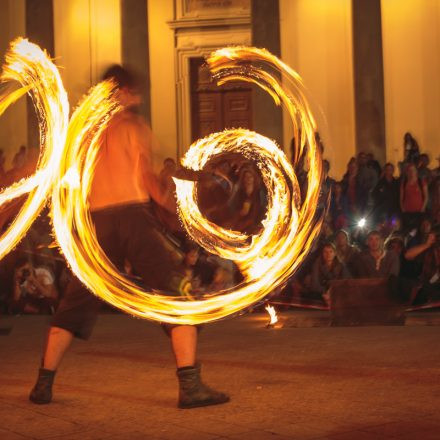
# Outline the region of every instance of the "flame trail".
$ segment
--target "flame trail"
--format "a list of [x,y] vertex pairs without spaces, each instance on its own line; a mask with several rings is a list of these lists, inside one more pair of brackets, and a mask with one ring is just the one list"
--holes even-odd
[[[25,87],[29,87],[39,112],[43,151],[36,173],[28,182],[6,190],[4,198],[29,191],[27,203],[22,209],[15,222],[22,217],[27,220],[14,235],[15,244],[24,233],[43,203],[50,189],[52,199],[51,214],[56,237],[61,249],[75,274],[92,292],[124,311],[139,317],[177,324],[195,324],[216,320],[237,312],[258,301],[287,281],[302,261],[319,231],[320,222],[315,219],[321,176],[321,157],[315,141],[315,124],[303,94],[300,79],[294,71],[265,50],[245,47],[227,48],[214,52],[208,60],[209,67],[220,84],[235,79],[254,83],[270,94],[276,103],[285,105],[291,116],[295,135],[299,147],[295,154],[295,162],[305,152],[309,163],[308,188],[304,201],[300,199],[299,187],[293,168],[282,151],[270,139],[248,130],[238,129],[215,133],[194,143],[182,160],[184,166],[197,170],[202,169],[211,158],[226,152],[237,152],[257,162],[268,193],[268,205],[261,234],[251,235],[225,229],[208,221],[201,213],[196,203],[196,184],[175,179],[179,213],[185,226],[195,241],[213,253],[236,262],[244,276],[243,282],[239,285],[221,292],[207,292],[201,299],[189,301],[158,291],[146,292],[122,276],[104,254],[97,241],[90,215],[87,201],[100,143],[99,138],[109,119],[119,108],[112,96],[114,87],[109,83],[102,83],[92,89],[75,111],[67,128],[68,102],[56,69],[47,57],[42,62],[38,51],[38,64],[32,57],[36,49],[20,51],[16,50],[22,40],[10,49],[3,79],[16,79]],[[13,246],[2,237],[0,258]],[[29,62],[32,73],[29,77],[21,73]],[[8,74],[15,65],[19,66],[17,75]],[[261,64],[273,70],[272,73],[253,64]],[[9,96],[9,103],[17,98]],[[278,78],[281,73],[284,83]]]
[[66,94],[58,71],[47,55],[37,45],[30,43],[24,39],[18,39],[11,43],[10,49],[6,55],[6,63],[0,78],[0,82],[16,81],[22,86],[14,92],[8,93],[8,88],[0,96],[0,116],[6,108],[24,94],[30,92],[38,116],[40,128],[40,156],[35,174],[5,189],[0,192],[0,207],[5,203],[24,194],[29,193],[25,202],[19,213],[0,239],[0,260],[16,246],[40,212],[46,202],[59,166],[64,147],[66,133],[68,122],[69,106]]
[[265,309],[268,313],[270,317],[270,320],[269,325],[273,325],[277,323],[278,321],[278,319],[276,311],[274,307],[270,305],[266,305]]

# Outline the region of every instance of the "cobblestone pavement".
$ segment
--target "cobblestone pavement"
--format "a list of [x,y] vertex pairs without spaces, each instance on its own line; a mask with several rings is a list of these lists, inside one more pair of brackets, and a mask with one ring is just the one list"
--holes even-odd
[[440,326],[370,327],[336,328],[331,327],[285,328],[266,328],[267,314],[253,314],[205,326],[200,336],[199,352],[206,382],[231,394],[231,402],[225,405],[189,410],[176,409],[177,385],[169,342],[159,326],[123,315],[102,315],[90,342],[75,341],[57,374],[52,405],[36,406],[27,401],[28,393],[35,380],[47,317],[24,316],[0,319],[0,326],[13,325],[10,335],[0,334],[0,440],[44,439],[59,440],[122,439],[209,440],[213,439],[270,440],[294,439],[301,440],[380,440],[385,439],[418,440],[440,440],[440,357],[439,348]]

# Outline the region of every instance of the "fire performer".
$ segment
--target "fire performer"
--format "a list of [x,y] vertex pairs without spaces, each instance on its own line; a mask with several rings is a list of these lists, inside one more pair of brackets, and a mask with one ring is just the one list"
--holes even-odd
[[[127,259],[135,273],[141,277],[146,287],[164,290],[169,290],[170,273],[176,266],[174,251],[158,228],[152,213],[150,202],[151,198],[163,207],[175,211],[175,201],[173,195],[162,190],[159,179],[153,171],[151,152],[153,139],[151,130],[144,120],[133,111],[140,103],[141,99],[134,76],[121,66],[113,66],[104,74],[104,79],[112,78],[117,85],[117,99],[125,109],[113,117],[101,138],[101,146],[89,199],[92,218],[94,222],[99,243],[106,254],[117,268],[122,268]],[[86,289],[77,278],[73,278],[51,322],[37,381],[28,398],[35,404],[46,404],[52,401],[52,386],[56,372],[64,355],[74,338],[89,339],[101,305],[101,300]],[[200,366],[196,361],[197,327],[188,325],[163,325],[170,338],[176,362],[179,385],[178,408],[189,408],[219,404],[229,401],[228,396],[205,385],[200,379]],[[195,178],[191,173],[181,169],[176,175],[180,178]]]

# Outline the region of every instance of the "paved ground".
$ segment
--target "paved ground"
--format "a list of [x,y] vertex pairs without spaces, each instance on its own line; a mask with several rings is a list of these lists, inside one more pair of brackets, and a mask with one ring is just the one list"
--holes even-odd
[[[314,439],[327,440],[440,439],[440,357],[439,348],[440,326],[330,328],[326,327],[267,329],[265,315],[255,314],[206,326],[200,337],[200,357],[203,362],[206,381],[231,394],[232,401],[226,405],[190,410],[179,410],[175,407],[177,390],[172,356],[166,338],[156,325],[120,315],[102,315],[91,342],[76,342],[59,371],[55,387],[55,399],[51,405],[37,406],[28,402],[27,394],[34,382],[46,317],[18,317],[8,319],[13,328],[9,336],[0,336],[0,440],[44,439],[75,440],[110,439],[114,440],[163,439],[196,440],[229,439],[253,440]],[[0,319],[0,328],[9,322]]]

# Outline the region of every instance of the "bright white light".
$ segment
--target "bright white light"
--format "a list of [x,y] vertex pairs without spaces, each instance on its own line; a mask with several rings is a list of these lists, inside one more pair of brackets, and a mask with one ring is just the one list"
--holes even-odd
[[365,218],[361,218],[358,222],[358,227],[363,228],[366,224],[366,220]]

